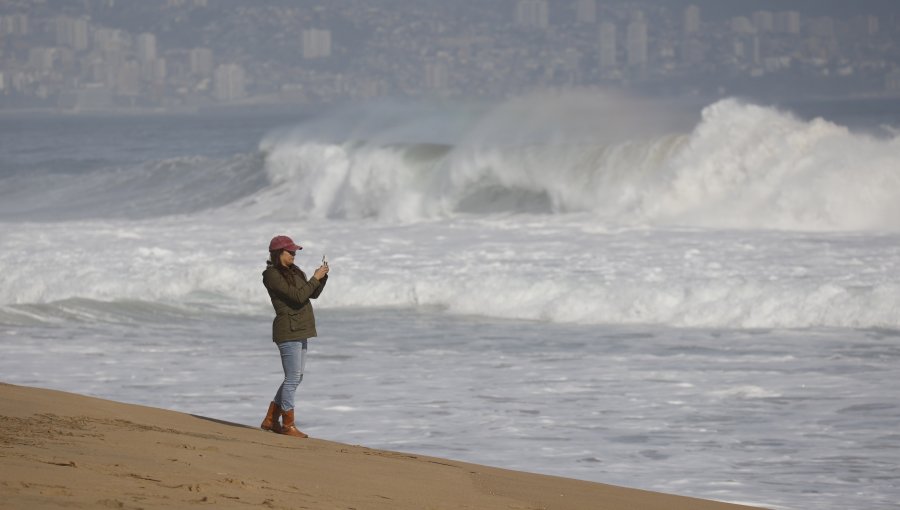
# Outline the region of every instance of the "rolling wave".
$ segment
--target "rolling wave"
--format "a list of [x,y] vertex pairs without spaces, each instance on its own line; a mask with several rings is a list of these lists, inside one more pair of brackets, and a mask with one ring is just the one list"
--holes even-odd
[[473,218],[394,225],[368,221],[245,222],[181,217],[149,222],[109,221],[60,222],[35,229],[31,223],[0,234],[0,325],[59,324],[86,322],[138,323],[206,319],[215,314],[268,316],[271,310],[261,280],[269,236],[300,226],[296,238],[304,247],[297,262],[308,271],[327,252],[335,275],[316,307],[345,309],[394,307],[435,309],[457,314],[564,323],[609,324],[657,324],[677,327],[748,328],[792,328],[831,327],[900,329],[897,234],[811,233],[694,229],[628,229],[606,232],[592,231],[588,216],[568,222],[549,215],[524,215],[520,217]]
[[79,161],[79,166],[69,161],[65,165],[46,162],[24,171],[20,170],[0,179],[0,221],[51,221],[105,218],[143,219],[172,215],[190,214],[224,206],[265,187],[268,183],[262,170],[264,162],[259,154],[242,154],[222,159],[197,156],[179,157],[147,162],[136,165],[118,165],[105,161]]
[[[503,121],[491,117],[470,128],[469,136],[450,145],[431,145],[325,140],[285,136],[264,140],[261,146],[271,187],[259,193],[265,204],[289,202],[294,215],[302,217],[414,221],[463,213],[550,213],[591,212],[601,221],[630,224],[805,230],[897,229],[900,221],[900,137],[878,139],[821,119],[805,121],[778,110],[726,99],[704,109],[700,122],[688,133],[609,137],[609,129],[616,119],[601,117],[602,132],[594,133],[582,123],[563,136],[545,132],[541,141],[528,126],[518,138],[514,132],[528,112],[509,112]],[[499,137],[473,136],[485,132],[485,124],[504,135]],[[634,126],[623,129],[634,134]]]
[[97,218],[143,218],[212,212],[223,217],[353,219],[410,222],[463,215],[590,213],[600,224],[796,230],[807,231],[898,229],[900,217],[900,135],[876,138],[821,119],[806,121],[779,110],[728,99],[705,107],[699,121],[662,104],[585,94],[565,94],[522,97],[487,111],[461,108],[375,108],[355,117],[345,112],[269,133],[256,151],[227,157],[185,156],[133,164],[102,161],[47,162],[26,171],[4,172],[0,179],[0,220],[63,220]]

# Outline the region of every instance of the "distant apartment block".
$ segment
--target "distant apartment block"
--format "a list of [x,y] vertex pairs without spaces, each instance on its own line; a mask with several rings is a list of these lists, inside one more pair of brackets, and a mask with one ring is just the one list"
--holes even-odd
[[597,21],[597,4],[596,0],[577,0],[576,9],[576,22],[584,24],[595,24]]
[[211,75],[213,68],[213,53],[211,49],[207,48],[193,48],[189,54],[189,64],[191,74],[202,77],[207,77]]
[[774,25],[775,31],[779,33],[796,35],[800,33],[801,22],[800,13],[796,11],[783,11],[775,14],[774,19]]
[[648,27],[641,10],[634,13],[631,23],[628,24],[626,37],[627,39],[626,48],[628,65],[631,67],[638,67],[646,65],[648,61]]
[[314,59],[330,57],[332,52],[332,38],[330,30],[316,29],[307,29],[302,31],[302,51],[304,59]]
[[866,15],[859,18],[859,23],[861,27],[861,31],[866,35],[870,36],[875,35],[879,32],[879,20],[876,16]]
[[27,14],[14,14],[0,17],[0,35],[23,36],[29,35],[30,31],[29,18]]
[[770,33],[774,31],[775,24],[774,23],[774,14],[770,11],[755,11],[752,16],[752,22],[758,33]]
[[132,98],[140,95],[140,68],[138,62],[134,60],[129,60],[118,66],[117,70],[116,85],[116,93],[120,96]]
[[77,51],[83,51],[87,49],[89,45],[89,38],[90,26],[87,19],[83,18],[64,17],[59,17],[54,20],[54,28],[57,45],[69,47]]
[[732,32],[739,35],[753,34],[756,33],[756,29],[754,25],[749,18],[743,16],[740,16],[732,18],[731,23]]
[[93,31],[93,49],[110,54],[120,54],[129,51],[132,43],[130,34],[122,30],[106,28],[99,28]]
[[444,91],[448,89],[450,76],[448,63],[440,59],[439,61],[426,63],[425,72],[425,85],[428,89],[438,91]]
[[56,60],[57,52],[57,48],[47,47],[39,47],[35,48],[31,48],[28,53],[28,66],[34,71],[41,73],[48,73],[52,71]]
[[154,85],[161,85],[165,82],[167,75],[167,61],[163,58],[153,58],[146,60],[140,61],[141,73],[141,77],[144,82]]
[[700,17],[700,10],[698,6],[694,5],[690,5],[685,8],[683,19],[683,30],[684,34],[689,35],[698,34],[700,31],[701,18]]
[[515,24],[519,26],[546,29],[549,25],[549,5],[547,0],[518,0],[515,9],[514,18]]
[[618,64],[617,59],[617,29],[615,24],[608,21],[603,21],[599,27],[599,64],[601,68],[606,70],[616,68]]
[[243,98],[246,94],[245,89],[245,74],[243,69],[240,65],[234,64],[223,64],[216,67],[214,78],[214,95],[217,100],[227,102]]
[[809,19],[808,27],[809,35],[821,38],[829,38],[835,36],[835,24],[833,18],[827,17],[817,17]]
[[137,56],[139,61],[143,62],[147,62],[155,60],[157,55],[157,44],[155,35],[151,33],[143,33],[137,36]]

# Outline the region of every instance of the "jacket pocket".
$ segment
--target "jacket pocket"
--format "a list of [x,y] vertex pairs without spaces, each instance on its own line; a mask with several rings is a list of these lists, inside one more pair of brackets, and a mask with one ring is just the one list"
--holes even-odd
[[303,322],[300,313],[289,313],[289,325],[291,331],[297,331],[303,329]]

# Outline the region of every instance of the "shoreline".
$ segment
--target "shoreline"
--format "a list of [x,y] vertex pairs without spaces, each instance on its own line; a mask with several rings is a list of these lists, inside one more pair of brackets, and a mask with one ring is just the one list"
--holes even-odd
[[544,475],[525,473],[414,454],[380,450],[317,439],[298,439],[212,418],[44,389],[0,383],[0,497],[9,508],[95,508],[102,505],[123,508],[167,508],[209,503],[218,508],[243,508],[249,504],[269,508],[447,509],[454,508],[504,509],[521,508],[622,510],[636,508],[644,510],[747,510],[753,507]]

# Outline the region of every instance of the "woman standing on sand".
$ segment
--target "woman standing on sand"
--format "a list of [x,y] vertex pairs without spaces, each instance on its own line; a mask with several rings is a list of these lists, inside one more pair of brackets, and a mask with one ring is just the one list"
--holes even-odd
[[294,398],[295,392],[303,377],[308,338],[317,336],[313,311],[310,300],[319,297],[327,281],[329,268],[325,261],[308,281],[305,273],[294,264],[295,253],[303,248],[294,243],[289,236],[275,236],[269,244],[270,257],[263,275],[263,282],[267,290],[276,314],[273,324],[273,340],[279,348],[284,374],[284,379],[269,407],[261,428],[283,434],[304,438],[309,437],[295,427]]

